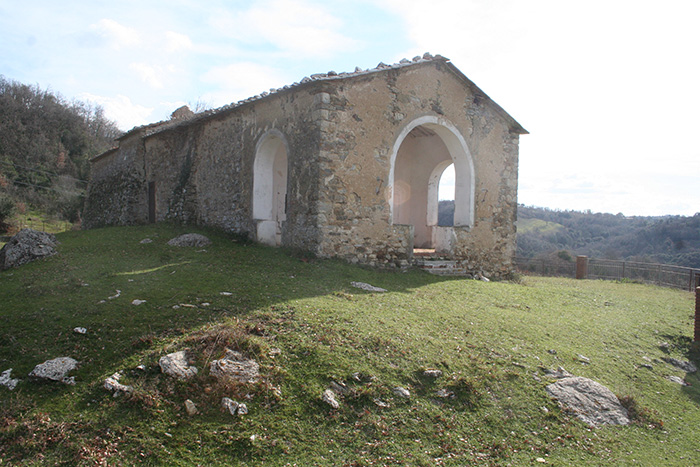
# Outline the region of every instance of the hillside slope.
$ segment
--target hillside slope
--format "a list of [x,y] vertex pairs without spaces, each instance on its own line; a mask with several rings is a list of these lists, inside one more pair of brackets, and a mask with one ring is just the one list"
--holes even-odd
[[[4,465],[505,465],[597,465],[693,465],[700,442],[700,379],[666,363],[663,358],[697,359],[690,349],[693,297],[690,293],[634,284],[530,278],[516,284],[440,278],[420,272],[385,272],[355,267],[342,262],[314,259],[239,241],[222,233],[194,230],[210,236],[214,243],[204,248],[168,247],[168,240],[191,229],[161,225],[60,233],[59,255],[0,274],[0,372],[12,368],[11,377],[21,379],[14,392],[0,386],[0,462]],[[633,425],[591,430],[547,396],[545,369],[561,367],[605,384],[637,412]],[[254,383],[218,383],[209,373],[210,362],[223,356],[229,347],[259,362],[261,377]],[[29,381],[26,376],[38,363],[63,355],[80,361],[75,386]],[[177,381],[161,373],[157,362],[164,354],[185,349],[200,372],[188,381]],[[102,383],[116,371],[133,391],[114,398]],[[246,403],[249,414],[233,416],[221,410],[222,396]],[[335,410],[320,399],[325,390],[335,385],[340,406]],[[388,289],[386,293],[368,292],[352,287],[353,280]],[[188,398],[196,404],[199,414],[189,416],[184,406]],[[668,376],[684,377],[692,386],[670,382]],[[441,370],[442,377],[426,377],[425,369]],[[409,399],[395,393],[397,386],[409,390]],[[86,335],[72,331],[85,326]]]

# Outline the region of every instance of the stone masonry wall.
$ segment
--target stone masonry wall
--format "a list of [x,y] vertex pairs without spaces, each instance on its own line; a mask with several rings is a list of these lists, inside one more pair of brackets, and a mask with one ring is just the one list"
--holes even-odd
[[111,225],[125,225],[144,222],[144,215],[147,215],[147,189],[144,178],[144,171],[141,135],[135,134],[120,141],[120,147],[118,151],[111,151],[92,163],[92,174],[89,186],[84,211],[84,228],[93,228]]

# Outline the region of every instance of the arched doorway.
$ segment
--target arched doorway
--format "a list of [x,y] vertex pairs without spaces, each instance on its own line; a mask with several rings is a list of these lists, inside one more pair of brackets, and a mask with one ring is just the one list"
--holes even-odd
[[453,231],[452,227],[438,227],[439,182],[444,172],[450,165],[454,165],[454,212],[453,223],[455,227],[471,226],[473,224],[474,174],[473,162],[464,138],[452,124],[442,118],[427,116],[415,120],[405,127],[395,142],[391,157],[390,188],[392,223],[413,226],[414,237],[413,242],[414,248],[424,250],[449,250],[451,245],[447,238]]
[[288,165],[287,146],[284,136],[278,130],[272,130],[261,137],[257,145],[253,173],[253,217],[256,222],[256,230],[257,241],[272,246],[279,246],[281,242],[283,226],[286,216],[287,180]]

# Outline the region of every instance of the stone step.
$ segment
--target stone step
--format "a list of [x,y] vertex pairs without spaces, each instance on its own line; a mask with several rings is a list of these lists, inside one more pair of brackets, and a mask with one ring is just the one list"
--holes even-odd
[[439,275],[452,275],[459,276],[468,274],[468,272],[461,262],[454,260],[419,258],[418,258],[414,258],[414,265],[432,274]]

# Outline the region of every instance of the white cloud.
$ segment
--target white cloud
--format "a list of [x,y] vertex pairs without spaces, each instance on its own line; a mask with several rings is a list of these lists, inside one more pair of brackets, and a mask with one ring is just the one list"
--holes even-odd
[[278,88],[289,82],[280,70],[250,62],[241,62],[226,66],[213,68],[202,75],[201,80],[215,86],[217,90],[202,96],[203,101],[211,102],[214,106],[225,105],[235,101],[247,98],[267,91],[271,88]]
[[138,63],[134,62],[134,63],[129,64],[129,69],[136,72],[140,79],[155,89],[160,89],[164,87],[162,77],[164,70],[159,66],[155,67],[144,63]]
[[167,31],[165,34],[166,42],[165,48],[166,52],[171,53],[189,50],[193,48],[193,44],[189,36],[171,31]]
[[138,45],[141,43],[140,35],[137,30],[124,26],[113,20],[109,19],[102,19],[89,27],[90,29],[106,40],[113,49],[118,50],[124,47],[130,47]]
[[98,104],[104,109],[106,118],[116,122],[119,128],[123,130],[127,130],[131,128],[149,123],[149,119],[154,109],[133,103],[129,97],[120,94],[115,97],[109,97],[96,95],[88,93],[78,94],[78,99]]
[[360,42],[338,32],[342,26],[342,20],[332,15],[321,7],[304,1],[282,0],[273,0],[259,3],[244,12],[222,12],[211,19],[211,23],[221,34],[249,44],[267,43],[286,53],[303,55],[326,56],[356,48]]

